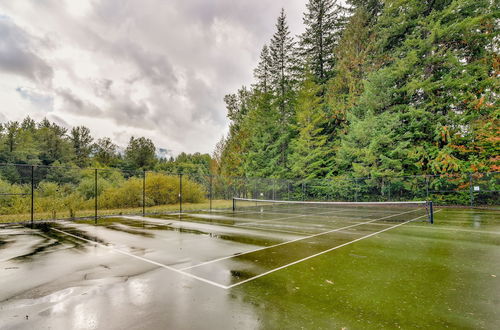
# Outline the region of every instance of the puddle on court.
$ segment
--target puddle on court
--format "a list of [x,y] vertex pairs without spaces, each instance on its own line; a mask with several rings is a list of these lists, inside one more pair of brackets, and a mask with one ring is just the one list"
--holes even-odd
[[[445,209],[436,215],[435,231],[426,224],[415,223],[403,226],[280,270],[228,290],[222,289],[187,276],[115,252],[111,249],[83,241],[43,227],[33,230],[22,227],[0,230],[0,241],[8,242],[0,247],[0,328],[104,328],[241,329],[312,328],[316,329],[347,328],[379,329],[384,328],[473,328],[496,329],[500,324],[500,264],[494,261],[500,260],[500,236],[492,233],[500,230],[500,219],[497,213],[471,213]],[[159,224],[109,220],[96,227],[91,222],[61,223],[59,229],[87,237],[91,241],[97,237],[105,244],[150,257],[155,256],[154,249],[162,246],[162,253],[177,255],[178,261],[184,256],[179,250],[168,251],[172,243],[180,244],[180,238],[185,239],[182,246],[199,257],[207,252],[203,241],[226,243],[232,248],[243,245],[234,240],[208,235],[207,227],[186,227],[190,232],[162,228]],[[215,270],[233,278],[247,278],[260,274],[279,261],[291,260],[290,256],[301,257],[306,249],[299,244],[276,253],[249,254],[235,258],[238,262]],[[375,224],[362,230],[351,229],[333,235],[332,239],[362,236],[381,228]],[[328,241],[315,237],[309,244],[314,251],[320,251],[328,245]],[[472,223],[481,221],[483,232],[458,232],[453,229],[477,229]],[[217,250],[222,249],[229,256],[231,250],[221,245]],[[241,231],[240,235],[250,235],[251,231]],[[158,246],[143,242],[158,241]],[[459,215],[456,227],[452,219]],[[36,253],[30,254],[42,246],[47,246]],[[51,246],[52,239],[60,243]],[[32,254],[20,260],[16,257]]]

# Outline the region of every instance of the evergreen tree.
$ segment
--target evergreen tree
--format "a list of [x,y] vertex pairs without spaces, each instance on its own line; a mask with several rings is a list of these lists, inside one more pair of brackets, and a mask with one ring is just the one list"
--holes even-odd
[[93,149],[92,153],[96,161],[100,164],[107,166],[112,166],[116,165],[119,156],[118,153],[118,146],[112,142],[110,138],[102,138],[97,140],[97,142],[93,144],[92,149]]
[[335,54],[334,50],[338,43],[344,22],[341,7],[337,5],[336,0],[309,0],[306,6],[307,10],[304,14],[303,21],[306,28],[304,33],[300,37],[301,52],[304,59],[303,62],[308,64],[312,68],[316,83],[324,85],[333,74],[333,68],[335,64]]
[[156,149],[154,143],[149,139],[143,137],[137,138],[131,137],[128,145],[125,151],[125,159],[128,169],[134,170],[143,169],[152,169],[157,161],[156,156]]
[[279,169],[280,150],[279,137],[280,132],[278,124],[280,119],[278,109],[272,105],[273,96],[269,93],[265,93],[256,91],[252,100],[252,107],[244,124],[244,130],[248,137],[245,145],[244,172],[247,176],[254,177],[266,177],[278,175]]
[[291,144],[292,153],[290,157],[292,175],[297,178],[307,179],[324,178],[328,171],[331,164],[328,163],[332,156],[330,150],[327,145],[327,137],[323,132],[321,125],[325,120],[325,115],[321,102],[321,98],[317,95],[322,87],[315,83],[313,74],[309,73],[299,89],[296,107],[296,128],[298,134]]
[[261,52],[259,62],[257,67],[254,71],[254,76],[257,81],[256,88],[263,93],[268,93],[271,79],[271,71],[272,61],[269,50],[268,46],[264,45]]
[[91,135],[90,131],[87,127],[83,126],[73,127],[71,131],[69,139],[71,140],[73,146],[75,157],[75,162],[78,166],[82,167],[88,165],[89,161],[90,154],[92,149],[92,145],[93,139]]
[[284,9],[282,9],[280,15],[277,20],[276,27],[276,31],[271,40],[270,45],[271,68],[270,72],[271,76],[271,82],[272,90],[275,96],[275,104],[278,108],[283,123],[293,113],[292,103],[294,86],[296,78],[294,74],[294,66],[295,60],[293,56],[294,52],[295,43],[290,34],[285,15]]
[[[293,106],[295,96],[296,74],[295,43],[291,35],[286,20],[284,9],[282,9],[276,25],[276,31],[271,40],[270,44],[271,66],[271,83],[273,94],[272,107],[276,108],[277,114],[277,120],[271,128],[277,130],[276,138],[272,146],[269,146],[269,150],[275,150],[278,155],[270,155],[270,159],[273,165],[276,169],[276,175],[281,177],[287,175],[289,167],[288,160],[289,149],[288,148],[293,133],[290,126],[293,120],[294,109]],[[269,113],[270,117],[273,114]]]
[[43,165],[50,165],[56,161],[63,163],[69,163],[73,157],[73,151],[71,143],[68,140],[66,136],[67,130],[64,128],[54,123],[52,123],[45,118],[38,125],[36,134],[38,143],[39,142],[41,151],[39,156]]

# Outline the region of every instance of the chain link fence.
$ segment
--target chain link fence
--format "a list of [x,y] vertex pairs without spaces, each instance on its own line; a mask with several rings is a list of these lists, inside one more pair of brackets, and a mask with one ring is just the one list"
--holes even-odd
[[361,201],[397,201],[432,200],[435,205],[452,205],[474,207],[499,207],[500,172],[478,173],[460,173],[437,175],[356,178],[346,176],[329,179],[299,180],[290,180],[271,178],[228,177],[198,173],[173,173],[158,171],[128,171],[116,169],[83,169],[71,167],[15,164],[0,164],[0,222],[25,222],[56,219],[96,218],[114,215],[144,215],[174,213],[196,210],[215,210],[231,208],[233,197],[275,200]]

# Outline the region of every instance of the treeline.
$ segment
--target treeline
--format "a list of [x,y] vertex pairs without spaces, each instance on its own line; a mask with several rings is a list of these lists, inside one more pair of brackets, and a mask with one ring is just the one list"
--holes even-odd
[[[94,139],[87,127],[81,126],[69,130],[45,119],[39,122],[27,117],[22,122],[12,121],[0,124],[0,223],[4,220],[2,216],[17,215],[21,218],[30,212],[31,184],[31,167],[26,165],[36,165],[33,175],[34,187],[34,207],[38,218],[72,217],[92,214],[97,191],[98,206],[99,210],[114,210],[114,212],[130,212],[143,206],[157,208],[178,203],[180,191],[178,173],[191,174],[184,176],[182,196],[184,203],[199,203],[205,200],[206,189],[202,184],[206,174],[210,174],[211,158],[208,154],[191,154],[181,153],[177,157],[163,158],[158,157],[157,150],[152,140],[142,137],[131,137],[127,146],[122,150],[109,138]],[[143,195],[143,170],[156,171],[147,173]],[[88,168],[104,169],[97,172]]]
[[225,97],[228,115],[231,122],[229,134],[217,144],[214,154],[217,173],[234,176],[314,179],[318,178],[365,177],[499,170],[499,111],[498,102],[500,65],[498,27],[499,14],[498,2],[490,0],[349,0],[345,9],[333,0],[309,0],[303,18],[306,32],[294,38],[289,31],[284,10],[278,16],[275,32],[268,44],[263,46],[258,64],[254,71],[255,83]]
[[84,126],[74,127],[69,130],[45,119],[38,123],[29,117],[20,122],[16,121],[11,121],[4,123],[0,123],[0,163],[74,167],[85,168],[89,167],[104,168],[115,168],[130,171],[152,170],[165,171],[172,173],[193,173],[206,174],[210,173],[211,157],[207,154],[196,153],[192,154],[181,153],[176,157],[164,158],[158,157],[157,148],[151,140],[143,137],[131,137],[126,148],[122,150],[109,138],[95,139],[88,128]]

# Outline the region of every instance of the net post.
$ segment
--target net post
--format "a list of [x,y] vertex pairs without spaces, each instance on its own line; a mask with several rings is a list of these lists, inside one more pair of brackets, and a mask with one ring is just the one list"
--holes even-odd
[[429,221],[432,225],[434,222],[434,216],[433,207],[433,203],[432,201],[428,201],[429,213]]
[[143,177],[142,194],[142,215],[144,218],[145,214],[145,193],[146,175],[146,171],[147,170],[143,169]]
[[31,228],[33,228],[34,224],[34,165],[31,165],[31,207],[30,211],[31,219]]
[[97,224],[98,210],[98,199],[97,201],[98,195],[97,197],[98,189],[98,177],[97,168],[95,168],[94,171],[94,202],[95,206],[94,210],[95,212],[94,216],[95,224]]
[[233,196],[232,203],[232,211],[235,212],[235,199]]

